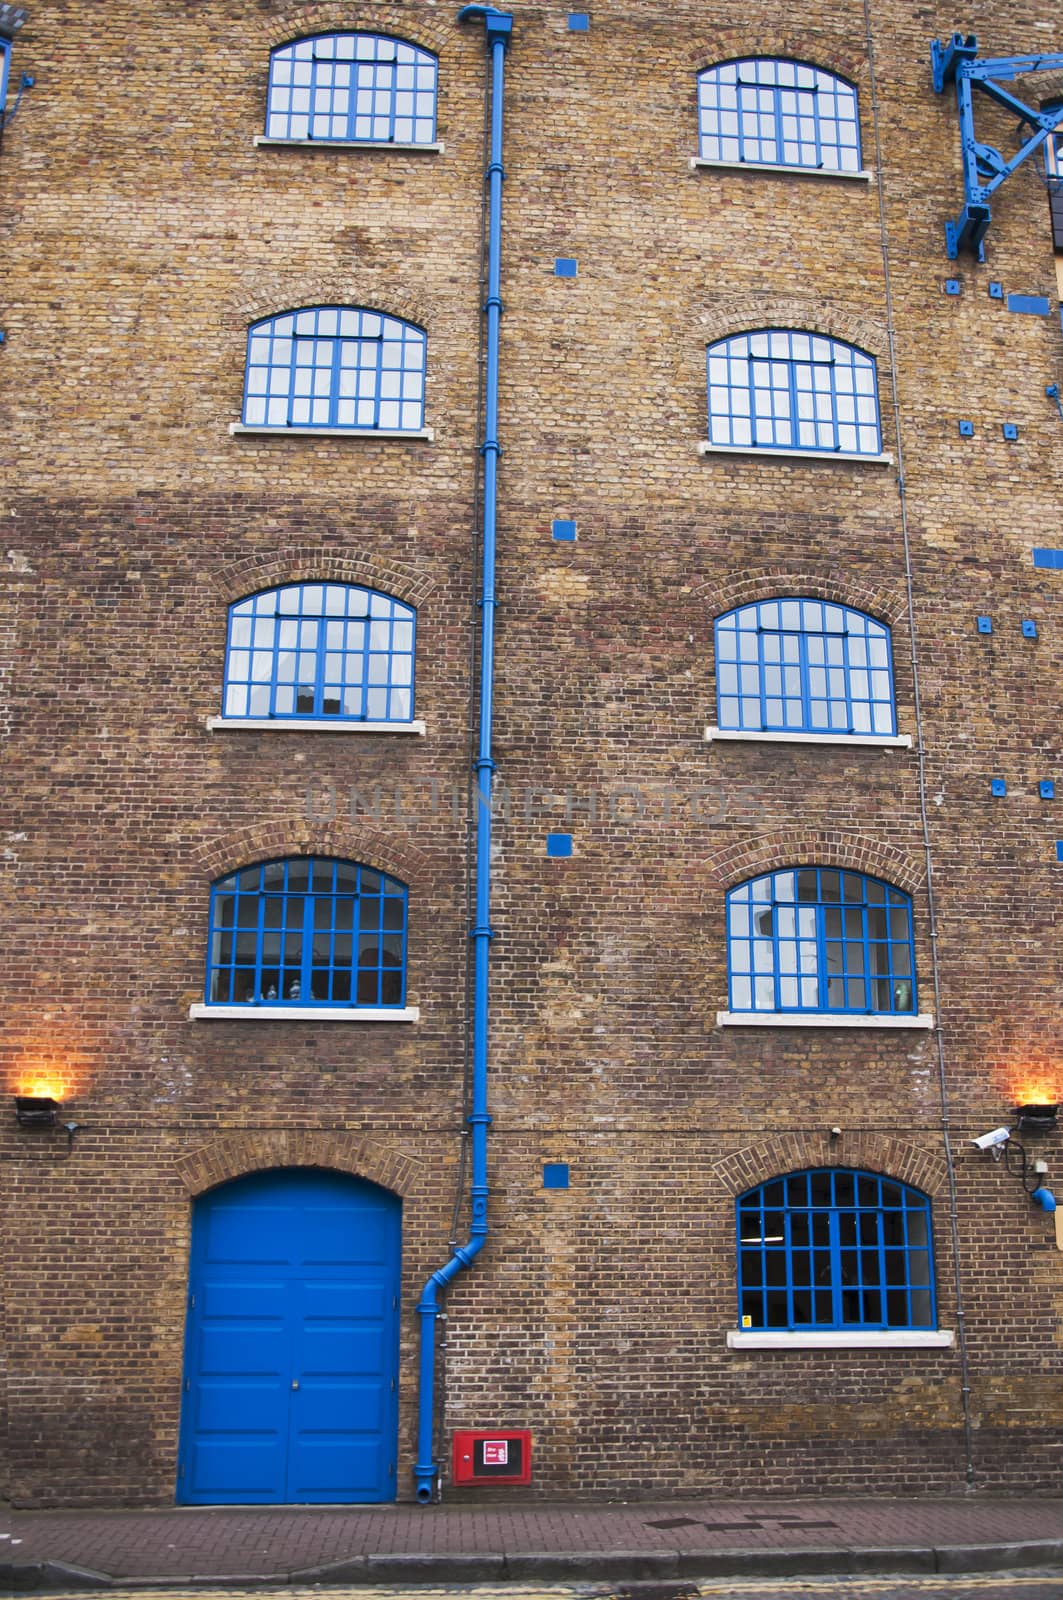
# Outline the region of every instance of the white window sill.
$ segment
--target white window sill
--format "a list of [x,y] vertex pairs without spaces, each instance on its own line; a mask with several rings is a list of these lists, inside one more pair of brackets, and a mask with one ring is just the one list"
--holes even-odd
[[431,427],[415,430],[363,428],[339,428],[303,426],[249,425],[236,422],[229,425],[229,435],[261,435],[277,437],[327,437],[347,439],[379,439],[434,440],[434,431]]
[[814,462],[827,461],[840,461],[867,464],[893,464],[894,458],[891,453],[868,454],[864,453],[808,449],[799,449],[746,445],[727,445],[715,444],[710,441],[699,441],[697,448],[699,454],[703,456],[715,453],[764,457],[776,457]]
[[810,167],[783,163],[777,164],[719,160],[697,157],[689,157],[690,170],[713,169],[728,171],[762,173],[780,175],[843,180],[870,183],[873,173],[869,170],[849,171]]
[[423,143],[387,141],[282,138],[259,135],[254,137],[253,143],[257,147],[285,147],[321,150],[351,150],[364,149],[436,154],[444,152],[444,142]]
[[416,720],[405,722],[356,721],[338,719],[288,718],[250,718],[214,716],[204,719],[207,731],[262,731],[355,734],[392,734],[425,736],[426,731],[425,721]]
[[793,744],[823,744],[911,749],[913,740],[910,735],[885,736],[831,732],[820,733],[721,729],[714,725],[705,728],[705,741],[770,742]]
[[359,1023],[363,1022],[414,1023],[419,1021],[420,1014],[419,1007],[390,1008],[271,1005],[234,1005],[197,1003],[190,1006],[188,1014],[190,1020],[303,1021],[326,1023]]
[[742,1330],[730,1329],[727,1333],[727,1348],[732,1349],[844,1349],[951,1348],[956,1340],[953,1330],[867,1330],[796,1331]]
[[716,1014],[716,1026],[791,1027],[902,1029],[931,1029],[936,1025],[933,1014],[881,1014],[802,1012],[743,1012],[721,1011]]

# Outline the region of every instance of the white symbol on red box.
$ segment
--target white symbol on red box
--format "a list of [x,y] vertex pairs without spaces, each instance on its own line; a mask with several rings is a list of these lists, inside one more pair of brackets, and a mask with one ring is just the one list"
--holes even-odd
[[508,1464],[508,1441],[504,1440],[483,1441],[483,1461],[485,1466],[504,1466]]

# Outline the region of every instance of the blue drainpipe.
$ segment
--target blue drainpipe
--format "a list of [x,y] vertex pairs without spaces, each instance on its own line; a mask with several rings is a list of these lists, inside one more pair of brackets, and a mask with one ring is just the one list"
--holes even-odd
[[484,1245],[488,1229],[487,1138],[488,1015],[490,926],[490,883],[493,687],[497,486],[497,469],[501,448],[498,438],[499,323],[502,311],[500,279],[504,59],[512,28],[512,16],[490,6],[468,5],[459,12],[458,21],[484,20],[491,63],[490,155],[486,173],[488,189],[488,258],[486,316],[486,362],[483,458],[483,506],[479,734],[476,763],[477,792],[475,925],[470,933],[474,946],[472,1105],[468,1120],[471,1130],[471,1236],[425,1284],[417,1309],[421,1322],[417,1464],[414,1468],[417,1500],[425,1505],[433,1500],[440,1471],[433,1457],[436,1320],[439,1314],[439,1295],[459,1272],[471,1264]]

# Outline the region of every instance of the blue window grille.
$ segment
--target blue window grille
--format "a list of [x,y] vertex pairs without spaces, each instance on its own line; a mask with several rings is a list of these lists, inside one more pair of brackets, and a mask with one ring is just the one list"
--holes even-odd
[[813,866],[776,871],[738,885],[727,895],[727,928],[731,1011],[748,1013],[815,1012],[909,1014],[916,1010],[913,928],[910,898],[901,891],[866,875]]
[[879,456],[882,448],[875,359],[855,347],[832,338],[794,330],[766,329],[735,335],[711,345],[707,349],[709,438],[712,445],[746,449],[771,448]]
[[284,429],[325,428],[360,430],[420,431],[424,425],[426,337],[423,329],[399,319],[368,309],[336,306],[298,309],[254,323],[249,329],[243,419],[244,426]]
[[814,1330],[839,1329],[934,1329],[936,1324],[930,1200],[910,1186],[870,1173],[844,1169],[818,1169],[775,1178],[740,1196],[737,1205],[739,1317],[742,1329]]
[[699,147],[702,159],[727,163],[781,166],[845,173],[861,171],[860,135],[856,91],[851,84],[813,65],[791,59],[751,58],[714,65],[698,75]]
[[296,858],[260,864],[235,871],[212,885],[206,990],[207,1004],[286,1005],[333,1007],[401,1007],[404,1003],[406,958],[407,886],[363,865],[326,858]]
[[301,583],[260,592],[230,606],[223,698],[223,715],[235,718],[328,719],[380,722],[409,722],[413,715],[415,611],[404,603],[369,589],[341,584]]
[[890,630],[856,609],[811,599],[787,598],[751,603],[718,617],[715,628],[718,717],[720,729],[893,736],[896,732]]
[[438,61],[434,55],[394,37],[369,33],[331,33],[301,39],[275,49],[271,54],[266,123],[267,138],[302,140],[429,145],[435,142]]

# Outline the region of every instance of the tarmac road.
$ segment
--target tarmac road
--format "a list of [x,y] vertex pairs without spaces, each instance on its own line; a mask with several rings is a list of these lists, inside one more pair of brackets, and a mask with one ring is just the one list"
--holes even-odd
[[105,1594],[112,1600],[189,1600],[333,1600],[342,1596],[354,1600],[1063,1600],[1063,1567],[1030,1571],[917,1577],[845,1578],[794,1578],[777,1581],[720,1579],[698,1582],[634,1583],[620,1586],[587,1582],[571,1585],[463,1585],[426,1587],[350,1586],[211,1588],[204,1585],[75,1591],[47,1590],[48,1600],[89,1600],[89,1594]]

